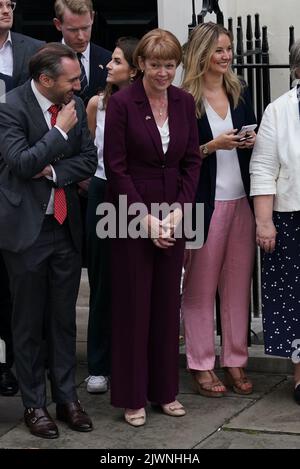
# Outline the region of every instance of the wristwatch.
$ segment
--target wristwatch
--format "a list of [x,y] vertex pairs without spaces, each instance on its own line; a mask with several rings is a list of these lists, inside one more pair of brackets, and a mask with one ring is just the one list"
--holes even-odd
[[204,156],[208,156],[209,154],[209,150],[206,144],[203,145],[202,144],[200,148]]

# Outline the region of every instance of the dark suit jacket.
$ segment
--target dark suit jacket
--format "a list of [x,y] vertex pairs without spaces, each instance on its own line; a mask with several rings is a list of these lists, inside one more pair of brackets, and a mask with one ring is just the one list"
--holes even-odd
[[93,175],[97,165],[97,155],[96,150],[88,130],[85,110],[81,99],[75,97],[78,122],[74,128],[69,132],[67,142],[55,127],[49,130],[41,109],[32,91],[30,81],[7,94],[6,104],[0,104],[0,249],[16,252],[20,252],[31,246],[39,235],[49,200],[53,182],[45,178],[31,179],[48,164],[53,164],[57,177],[57,187],[63,187],[66,193],[68,210],[68,220],[73,240],[76,248],[80,250],[81,240],[81,223],[76,183]]
[[[1,73],[0,74],[0,80],[4,80],[3,81],[5,84],[5,91],[6,93],[10,91],[13,87],[13,78],[11,76]],[[1,95],[2,93],[2,86],[1,88]]]
[[107,71],[106,67],[107,63],[111,60],[111,52],[93,43],[90,43],[90,71],[88,91],[88,99],[97,94],[98,91],[105,88],[106,84]]
[[129,204],[136,202],[144,202],[148,207],[151,202],[183,203],[188,202],[193,202],[201,163],[197,130],[194,101],[191,95],[180,89],[173,86],[168,87],[170,142],[166,154],[163,153],[161,138],[154,119],[149,102],[145,93],[142,80],[138,79],[135,83],[111,96],[106,113],[105,135],[104,140],[104,158],[111,197],[116,201],[119,194],[127,194]]
[[17,87],[25,83],[25,82],[29,77],[28,65],[30,58],[34,55],[37,50],[46,43],[19,33],[11,32],[12,45],[13,57],[13,87]]
[[[204,203],[205,240],[207,237],[210,222],[214,209],[216,184],[217,162],[215,151],[203,160],[196,196],[196,202]],[[231,113],[233,122],[233,128],[239,129],[244,125],[256,123],[256,119],[254,113],[248,90],[245,88],[238,106],[234,110],[232,100],[230,100]],[[244,189],[247,196],[249,196],[250,190],[250,181],[249,166],[252,150],[250,149],[241,149],[237,148],[238,157]],[[198,120],[198,125],[200,144],[201,146],[213,139],[211,128],[206,113]]]

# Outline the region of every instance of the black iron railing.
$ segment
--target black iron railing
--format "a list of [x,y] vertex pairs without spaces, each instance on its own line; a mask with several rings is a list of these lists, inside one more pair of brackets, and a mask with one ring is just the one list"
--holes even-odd
[[[246,40],[246,50],[245,52],[242,19],[239,15],[237,19],[237,27],[235,36],[232,27],[232,18],[228,18],[228,28],[235,39],[236,45],[236,52],[234,58],[233,68],[236,69],[238,74],[244,77],[248,85],[252,98],[258,122],[260,122],[264,110],[271,100],[271,82],[270,69],[289,69],[289,64],[270,64],[269,55],[268,32],[267,26],[260,27],[260,20],[258,12],[255,16],[254,35],[253,37],[252,20],[251,15],[247,15]],[[294,27],[290,25],[289,32],[289,50],[294,42]]]

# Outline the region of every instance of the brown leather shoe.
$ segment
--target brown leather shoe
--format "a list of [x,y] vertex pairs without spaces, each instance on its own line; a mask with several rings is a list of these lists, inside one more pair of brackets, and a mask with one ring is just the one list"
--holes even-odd
[[42,438],[51,439],[57,438],[59,435],[58,429],[54,421],[53,421],[46,408],[26,408],[24,414],[24,419],[25,423],[29,428],[30,432],[34,435]]
[[92,421],[81,405],[79,401],[72,402],[63,404],[56,404],[56,413],[57,419],[66,422],[70,428],[76,431],[85,432],[92,431],[93,427]]

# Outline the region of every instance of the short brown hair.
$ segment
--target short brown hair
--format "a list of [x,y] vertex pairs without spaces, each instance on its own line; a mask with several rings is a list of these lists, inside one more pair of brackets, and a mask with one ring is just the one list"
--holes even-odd
[[138,59],[140,56],[143,60],[147,59],[152,58],[163,60],[175,60],[178,66],[182,59],[182,51],[181,46],[178,40],[173,33],[159,28],[150,31],[143,36],[138,45],[135,51],[133,59],[136,66],[139,67],[138,63]]
[[31,77],[36,81],[38,81],[41,74],[44,74],[54,79],[58,78],[62,73],[62,67],[61,62],[62,58],[69,58],[77,61],[77,56],[75,52],[71,48],[66,45],[56,42],[48,43],[37,51],[31,58],[29,62],[29,72]]
[[88,12],[92,15],[93,11],[93,5],[92,0],[56,0],[54,5],[55,15],[62,23],[63,21],[63,17],[65,9],[67,8],[74,14],[82,15]]

